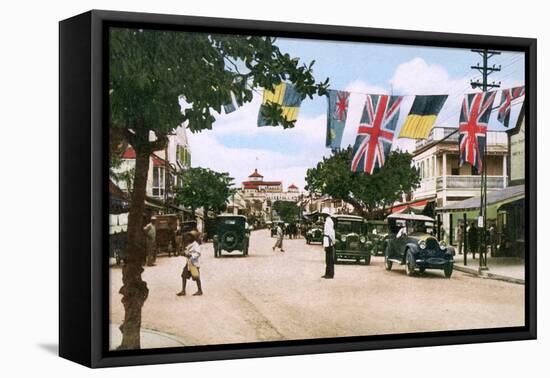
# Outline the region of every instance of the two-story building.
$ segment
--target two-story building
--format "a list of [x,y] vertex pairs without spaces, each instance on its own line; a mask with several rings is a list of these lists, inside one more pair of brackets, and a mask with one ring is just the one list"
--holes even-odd
[[[162,202],[165,202],[174,196],[174,188],[177,184],[178,177],[178,172],[189,168],[191,163],[191,154],[185,128],[183,127],[178,127],[173,135],[168,136],[168,143],[165,149],[155,152],[150,156],[149,169],[147,177],[146,192],[146,196]],[[112,170],[122,177],[114,183],[126,193],[131,189],[131,173],[135,166],[136,153],[130,146],[123,153],[121,157],[121,164]],[[154,141],[155,135],[151,133],[150,139]],[[128,173],[125,178],[124,172]]]
[[[450,204],[480,195],[481,175],[470,164],[459,165],[459,134],[454,132],[457,128],[439,127],[434,127],[426,140],[420,140],[416,142],[416,148],[413,154],[413,163],[420,173],[420,186],[414,190],[408,203],[394,207],[394,211],[405,206],[420,209],[430,204],[435,208],[444,208]],[[508,177],[507,163],[508,153],[508,137],[506,132],[487,131],[486,163],[487,173],[487,189],[488,193],[502,189],[507,187]],[[444,214],[441,220],[443,231],[447,237],[452,231],[451,220],[448,214]]]

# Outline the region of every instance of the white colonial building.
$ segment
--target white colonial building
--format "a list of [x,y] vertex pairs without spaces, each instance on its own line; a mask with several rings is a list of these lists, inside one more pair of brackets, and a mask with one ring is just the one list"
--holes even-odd
[[[185,128],[183,127],[178,127],[173,135],[169,135],[167,147],[163,150],[157,151],[150,156],[149,170],[147,175],[146,196],[162,200],[173,197],[173,188],[177,183],[177,173],[190,167],[191,161],[191,154]],[[119,167],[112,169],[116,173],[128,172],[135,168],[135,161],[136,155],[134,150],[129,146],[124,152],[122,156],[122,161]],[[133,184],[130,182],[121,178],[114,183],[125,192],[129,191],[128,185]],[[155,140],[155,136],[152,132],[149,140]]]
[[247,209],[252,212],[257,217],[263,218],[266,222],[271,219],[271,208],[273,203],[277,201],[287,201],[298,202],[302,199],[303,195],[297,185],[291,184],[285,192],[282,181],[270,181],[264,180],[264,176],[255,169],[248,177],[248,179],[242,182],[240,190],[238,191],[239,195],[248,204]]

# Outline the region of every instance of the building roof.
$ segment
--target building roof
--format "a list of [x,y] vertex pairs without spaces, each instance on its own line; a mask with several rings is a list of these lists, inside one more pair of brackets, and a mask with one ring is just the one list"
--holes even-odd
[[298,187],[296,185],[292,184],[287,188],[290,189],[298,189]]
[[247,177],[259,177],[263,178],[265,176],[263,176],[259,173],[257,169],[255,169],[253,173],[252,173]]
[[335,214],[330,216],[339,220],[349,220],[364,221],[364,218],[360,217],[360,216],[344,214]]
[[255,189],[259,187],[260,186],[281,186],[283,182],[279,181],[244,181],[242,184],[245,189]]
[[122,155],[122,158],[125,159],[134,159],[136,158],[136,154],[134,149],[130,147],[128,147],[124,152]]
[[[516,186],[512,186],[500,190],[492,191],[487,193],[487,205],[491,205],[508,200],[513,199],[524,197],[525,193],[525,189],[524,185],[517,185]],[[443,211],[466,210],[478,209],[480,205],[480,197],[476,196],[465,200],[453,203],[443,207],[436,209],[439,211]]]
[[393,213],[395,214],[391,214],[386,218],[391,219],[412,220],[421,221],[434,222],[434,219],[430,217],[423,215],[411,214],[407,214]]

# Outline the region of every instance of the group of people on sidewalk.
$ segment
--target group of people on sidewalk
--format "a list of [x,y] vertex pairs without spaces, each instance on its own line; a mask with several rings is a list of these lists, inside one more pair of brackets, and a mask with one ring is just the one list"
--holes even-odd
[[[464,224],[463,220],[459,220],[455,233],[458,250],[458,254],[461,255],[464,253],[471,253],[473,258],[475,259],[476,253],[481,255],[481,249],[483,245],[482,239],[483,235],[482,231],[477,226],[475,221],[468,222],[465,232],[464,229]],[[492,256],[496,255],[497,247],[497,238],[495,225],[492,222],[487,229],[488,233],[487,243]]]

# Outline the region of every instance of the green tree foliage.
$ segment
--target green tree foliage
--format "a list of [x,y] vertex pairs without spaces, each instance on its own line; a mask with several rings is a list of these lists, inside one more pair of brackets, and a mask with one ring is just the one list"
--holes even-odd
[[221,173],[200,167],[198,168],[191,168],[181,173],[181,178],[182,186],[177,189],[176,194],[176,204],[183,205],[191,208],[193,211],[198,208],[203,208],[206,215],[210,209],[217,213],[224,211],[226,207],[227,200],[235,193],[235,189],[231,188],[233,180],[228,173]]
[[[143,229],[145,194],[150,154],[165,148],[170,134],[183,123],[193,132],[210,129],[215,121],[213,111],[220,112],[222,105],[230,101],[233,96],[239,105],[251,101],[255,90],[262,88],[272,89],[281,82],[291,82],[304,96],[323,95],[328,85],[328,79],[322,83],[315,83],[312,70],[313,62],[305,64],[283,52],[275,45],[276,39],[268,37],[193,33],[116,28],[111,28],[109,39],[109,96],[111,152],[122,151],[125,144],[129,144],[136,151],[136,162],[128,224],[126,259],[122,272],[123,285],[120,291],[125,311],[125,318],[120,328],[123,336],[120,349],[140,349],[141,309],[148,295],[147,285],[141,278],[145,256]],[[295,124],[283,118],[280,106],[268,106],[264,115],[269,122],[292,128]],[[181,102],[187,105],[182,113]]]
[[291,201],[283,201],[279,200],[274,202],[273,206],[273,210],[275,211],[282,221],[289,223],[294,222],[299,218],[300,209],[296,203]]
[[306,190],[346,201],[354,206],[357,213],[372,218],[377,209],[383,209],[400,199],[402,194],[410,191],[417,187],[420,180],[417,170],[411,164],[412,156],[408,153],[396,151],[392,152],[382,168],[369,175],[362,172],[356,173],[351,171],[352,147],[335,153],[331,156],[320,161],[315,168],[308,169],[306,177]]

